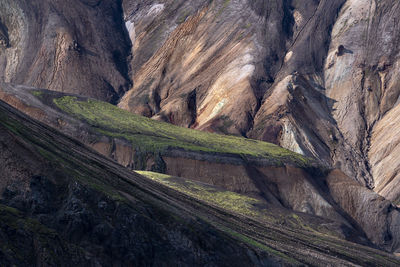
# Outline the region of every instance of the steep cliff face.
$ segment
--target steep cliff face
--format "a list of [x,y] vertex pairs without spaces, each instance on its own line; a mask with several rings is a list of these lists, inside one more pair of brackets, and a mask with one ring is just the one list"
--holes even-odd
[[62,1],[22,1],[5,0],[0,2],[0,80],[46,88],[57,91],[76,93],[108,101],[116,101],[128,89],[129,83],[128,71],[126,61],[130,52],[128,35],[124,29],[121,4],[119,1],[95,1],[79,0],[66,2]]

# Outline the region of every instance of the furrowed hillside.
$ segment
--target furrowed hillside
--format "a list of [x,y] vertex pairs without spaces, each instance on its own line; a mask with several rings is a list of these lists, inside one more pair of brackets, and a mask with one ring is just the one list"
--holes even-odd
[[[6,265],[29,265],[38,261],[42,264],[66,266],[72,264],[94,264],[98,262],[120,266],[127,264],[151,265],[161,263],[202,265],[202,263],[231,266],[245,263],[258,266],[316,264],[340,264],[344,265],[363,264],[394,266],[400,264],[395,258],[383,252],[351,243],[326,235],[276,225],[247,217],[210,203],[167,187],[135,173],[89,149],[77,141],[25,116],[3,102],[0,102],[0,121],[2,166],[1,170],[2,180],[1,187],[2,195],[0,211],[2,227],[1,234],[9,241],[1,246],[0,262]],[[36,244],[28,248],[20,247],[21,243],[30,244]],[[306,256],[304,251],[314,251]],[[197,254],[186,253],[195,250]]]
[[184,177],[221,187],[227,190],[247,195],[264,201],[265,206],[292,211],[301,212],[326,219],[333,223],[326,228],[345,239],[364,244],[370,244],[392,252],[399,250],[396,236],[400,234],[397,228],[400,222],[400,213],[395,206],[372,191],[358,184],[338,170],[332,170],[317,164],[312,160],[272,144],[238,137],[213,134],[182,128],[129,113],[105,102],[43,90],[6,84],[2,86],[2,99],[42,121],[79,140],[106,156],[133,170],[150,170],[175,176]]

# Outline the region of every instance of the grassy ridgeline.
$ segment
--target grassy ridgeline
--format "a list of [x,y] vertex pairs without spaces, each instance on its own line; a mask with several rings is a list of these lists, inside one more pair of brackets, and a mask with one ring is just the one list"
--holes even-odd
[[152,152],[162,152],[170,148],[183,149],[187,151],[215,153],[222,153],[239,155],[243,157],[247,156],[268,159],[278,165],[285,163],[292,163],[303,168],[311,162],[306,157],[270,143],[239,137],[222,135],[194,130],[176,126],[163,122],[152,120],[148,118],[130,113],[115,106],[104,102],[90,99],[86,100],[79,99],[73,96],[65,96],[52,99],[59,109],[80,120],[84,120],[97,132],[105,135],[125,139],[132,143],[133,146],[143,151]]

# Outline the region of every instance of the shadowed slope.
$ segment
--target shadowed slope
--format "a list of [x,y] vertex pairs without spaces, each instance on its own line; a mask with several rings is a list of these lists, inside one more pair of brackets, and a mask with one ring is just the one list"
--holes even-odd
[[[400,264],[393,258],[382,252],[318,234],[317,240],[311,233],[304,233],[273,225],[230,213],[158,184],[131,172],[119,165],[87,149],[78,142],[24,116],[0,101],[0,122],[2,155],[9,154],[8,161],[1,160],[3,174],[12,179],[2,181],[3,203],[20,208],[26,214],[39,219],[41,223],[56,230],[64,238],[87,252],[86,260],[93,262],[97,260],[113,262],[118,265],[130,262],[141,264],[156,264],[161,258],[164,262],[188,264],[193,260],[197,264],[204,262],[214,262],[219,265],[234,265],[240,262],[255,265],[281,264],[269,257],[279,257],[291,264],[297,265],[301,262],[316,265],[337,264],[350,265],[350,263],[388,266]],[[111,245],[112,255],[106,248],[107,240],[114,240]],[[129,239],[118,237],[131,236],[135,236],[131,247]],[[103,229],[97,237],[93,231],[99,227]],[[15,161],[28,164],[19,164],[16,170],[12,166]],[[246,252],[245,246],[257,252]],[[148,238],[152,240],[151,244],[143,243]],[[40,205],[45,198],[52,201],[46,201],[44,206]],[[161,232],[169,238],[160,239]],[[187,251],[185,257],[180,256],[183,251]],[[257,260],[253,257],[254,253],[259,255]],[[199,252],[192,255],[193,249]],[[109,221],[108,216],[115,219]],[[243,245],[236,245],[238,241]],[[189,231],[188,224],[192,225]],[[154,252],[160,250],[160,254]]]

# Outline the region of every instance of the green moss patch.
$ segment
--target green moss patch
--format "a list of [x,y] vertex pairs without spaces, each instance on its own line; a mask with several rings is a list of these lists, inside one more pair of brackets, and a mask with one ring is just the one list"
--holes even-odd
[[213,186],[198,182],[188,180],[181,178],[153,172],[143,171],[135,171],[144,176],[190,196],[229,211],[252,217],[259,217],[266,218],[266,204],[261,200],[229,191],[224,190]]
[[300,155],[270,143],[238,137],[215,134],[179,127],[166,123],[153,120],[142,116],[136,115],[110,104],[104,102],[93,100],[82,100],[72,96],[64,96],[53,100],[57,107],[72,116],[80,120],[86,121],[96,132],[107,136],[126,139],[131,142],[133,146],[141,151],[150,152],[162,152],[170,148],[183,149],[187,151],[215,153],[223,153],[262,158],[270,160],[274,165],[282,165],[282,163],[292,163],[301,167],[306,167],[310,162],[310,160]]

